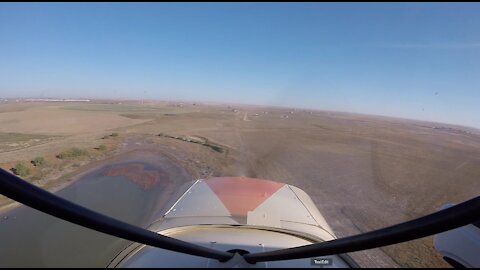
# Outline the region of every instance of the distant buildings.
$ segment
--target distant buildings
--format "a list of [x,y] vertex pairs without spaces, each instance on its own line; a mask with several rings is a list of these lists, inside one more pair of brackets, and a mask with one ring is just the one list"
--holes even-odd
[[31,102],[90,102],[90,100],[88,99],[53,99],[47,98],[28,98],[30,99],[25,99],[22,101]]

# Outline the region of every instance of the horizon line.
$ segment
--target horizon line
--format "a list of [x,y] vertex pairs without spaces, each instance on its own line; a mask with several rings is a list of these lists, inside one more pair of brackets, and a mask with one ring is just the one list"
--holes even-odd
[[[206,101],[178,99],[157,99],[153,98],[145,99],[121,98],[103,98],[81,97],[38,97],[20,97],[10,98],[0,97],[0,100],[20,100],[28,102],[42,102],[43,99],[45,103],[47,99],[55,100],[59,100],[55,102],[85,102],[85,100],[94,101],[113,101],[158,102],[173,102],[194,103],[198,103],[206,105],[225,105],[248,106],[271,108],[282,108],[289,109],[308,110],[326,113],[330,113],[351,114],[370,117],[377,117],[420,122],[424,122],[432,124],[448,125],[457,127],[458,128],[465,128],[474,129],[475,131],[480,133],[480,127],[476,127],[463,124],[443,122],[433,121],[435,120],[417,119],[407,117],[369,113],[348,111],[334,110],[316,108],[306,107],[300,107],[288,105],[271,105],[248,103],[237,103],[226,101]],[[39,99],[39,101],[25,101],[29,99]]]

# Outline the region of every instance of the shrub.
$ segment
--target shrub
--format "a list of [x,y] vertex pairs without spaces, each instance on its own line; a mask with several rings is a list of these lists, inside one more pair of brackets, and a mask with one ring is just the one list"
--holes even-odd
[[23,163],[19,163],[17,164],[16,164],[15,168],[12,168],[11,171],[15,174],[19,176],[24,177],[30,174],[30,169]]
[[113,133],[109,135],[107,135],[102,137],[101,139],[107,139],[111,137],[117,137],[120,135],[117,133]]
[[107,146],[102,144],[103,145],[101,145],[94,149],[101,151],[103,151],[107,150]]
[[87,153],[89,152],[83,149],[75,148],[75,147],[66,150],[57,155],[57,158],[62,159],[66,158],[70,158],[82,156],[89,154]]
[[46,163],[44,158],[42,157],[38,157],[34,158],[31,162],[34,166],[41,166],[45,164]]
[[222,153],[224,152],[223,148],[217,145],[209,144],[205,144],[212,149],[217,152]]

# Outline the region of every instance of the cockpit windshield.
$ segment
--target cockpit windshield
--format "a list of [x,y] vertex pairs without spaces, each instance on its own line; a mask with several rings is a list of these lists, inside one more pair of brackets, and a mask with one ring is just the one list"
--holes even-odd
[[[445,267],[449,265],[480,266],[475,248],[480,246],[479,222],[471,217],[480,193],[480,4],[474,3],[0,3],[0,267],[106,267],[122,256],[126,261],[132,253],[147,254],[142,245],[204,256],[219,262],[232,253],[256,263],[290,256],[290,260],[302,258],[329,263],[329,258],[314,257],[323,252],[346,256],[362,267]],[[331,241],[337,242],[300,251],[259,255],[254,253],[296,247],[302,243],[319,244]],[[236,248],[235,243],[256,246],[252,250]],[[222,231],[238,232],[238,236],[220,237]],[[192,232],[221,228],[201,235]]]

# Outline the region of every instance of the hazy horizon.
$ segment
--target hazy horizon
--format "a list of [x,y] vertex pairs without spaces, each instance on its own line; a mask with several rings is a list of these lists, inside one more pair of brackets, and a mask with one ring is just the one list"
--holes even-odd
[[182,100],[251,104],[263,106],[279,106],[386,116],[480,128],[480,15],[480,5],[476,3],[397,3],[393,4],[269,3],[205,3],[201,4],[165,3],[1,3],[0,8],[0,97],[10,98],[45,97],[87,97],[95,99]]
[[[304,107],[283,105],[263,104],[248,103],[228,102],[217,101],[199,100],[175,99],[126,99],[104,98],[84,97],[80,96],[74,97],[59,96],[53,97],[42,97],[29,96],[25,97],[0,97],[0,99],[4,98],[9,100],[22,99],[56,99],[65,100],[72,99],[96,101],[114,101],[137,102],[145,101],[149,106],[148,102],[150,102],[195,103],[203,105],[210,105],[219,106],[223,105],[236,106],[247,106],[264,108],[289,109],[295,109],[308,111],[327,112],[343,114],[363,115],[369,117],[384,117],[398,120],[415,121],[435,124],[451,126],[462,128],[473,129],[480,132],[480,128],[456,123],[442,122],[434,121],[426,119],[420,119],[396,116],[397,115],[377,114],[367,113],[361,112],[345,111],[322,109],[318,108]],[[35,101],[25,101],[28,102],[37,102]]]

